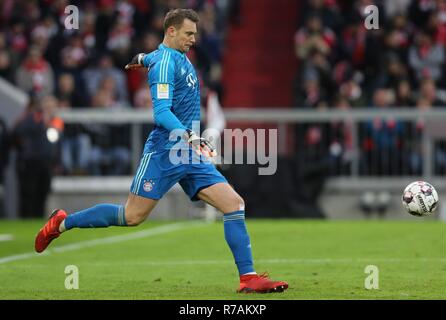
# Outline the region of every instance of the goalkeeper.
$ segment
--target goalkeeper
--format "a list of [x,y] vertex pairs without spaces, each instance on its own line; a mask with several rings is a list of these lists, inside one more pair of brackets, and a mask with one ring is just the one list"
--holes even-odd
[[[197,135],[191,128],[194,121],[200,122],[200,87],[196,73],[185,53],[194,45],[197,32],[198,15],[195,11],[188,9],[176,9],[167,13],[164,22],[164,40],[154,52],[147,54],[137,54],[125,68],[129,69],[143,67],[148,68],[148,78],[153,104],[155,125],[146,142],[141,160],[131,186],[126,206],[111,204],[100,204],[82,211],[68,215],[64,210],[58,209],[54,210],[49,220],[39,232],[35,241],[35,250],[42,253],[52,241],[62,233],[73,228],[96,228],[112,226],[136,226],[143,222],[166,192],[178,182],[192,201],[202,200],[215,207],[223,213],[224,229],[225,238],[232,252],[240,277],[240,284],[238,292],[280,292],[288,288],[287,282],[269,280],[266,274],[258,275],[254,269],[249,236],[245,224],[244,202],[218,171],[208,158],[216,156],[216,151],[209,141]],[[172,155],[182,154],[187,161],[172,161]],[[180,133],[180,141],[172,141],[169,137],[172,132]],[[186,144],[187,152],[181,152],[182,142]],[[176,148],[179,148],[178,152],[170,152]]]

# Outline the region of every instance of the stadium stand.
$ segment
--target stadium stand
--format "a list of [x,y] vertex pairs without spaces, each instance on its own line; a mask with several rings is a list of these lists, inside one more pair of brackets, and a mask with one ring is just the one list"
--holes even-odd
[[[320,109],[341,108],[346,109],[359,107],[384,109],[405,107],[424,109],[444,107],[445,101],[444,54],[444,31],[446,24],[444,17],[445,1],[337,1],[309,0],[303,2],[300,24],[295,36],[296,57],[299,62],[299,68],[296,78],[295,93],[295,106],[302,108]],[[421,166],[418,140],[424,125],[421,121],[416,124],[400,122],[391,119],[387,121],[377,119],[360,124],[359,137],[362,147],[361,173],[365,175],[389,175],[420,174]],[[377,5],[380,13],[380,28],[376,30],[366,30],[363,22],[365,18],[364,7],[372,4]],[[322,141],[328,136],[333,138],[333,133],[322,126],[311,126],[298,131],[297,136],[320,136]],[[436,148],[436,173],[444,173],[444,146],[440,143]],[[347,126],[342,129],[344,136],[339,143],[348,151],[351,138],[350,130]],[[333,146],[333,141],[327,140],[323,148]],[[403,158],[406,153],[412,154]]]

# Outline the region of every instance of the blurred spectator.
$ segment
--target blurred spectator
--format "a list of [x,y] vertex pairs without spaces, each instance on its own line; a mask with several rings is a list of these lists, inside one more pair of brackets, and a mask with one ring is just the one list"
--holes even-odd
[[151,97],[151,93],[146,83],[142,83],[140,87],[136,92],[133,99],[133,104],[136,108],[141,109],[152,109],[153,105]]
[[188,54],[189,58],[191,54],[196,54],[196,60],[197,68],[201,74],[203,81],[212,89],[220,92],[221,72],[220,62],[222,58],[223,43],[222,42],[222,36],[217,29],[217,24],[216,13],[210,2],[205,2],[200,15],[200,23],[201,27],[197,39],[197,45]]
[[[366,138],[363,142],[364,158],[362,162],[366,174],[377,175],[395,175],[400,174],[402,156],[401,149],[402,143],[401,138],[404,133],[404,125],[402,122],[389,117],[383,118],[379,117],[365,123],[365,128]],[[392,92],[387,89],[382,88],[375,91],[373,98],[373,107],[378,108],[384,112],[393,102]]]
[[164,23],[164,13],[161,11],[157,11],[152,20],[151,28],[150,28],[152,32],[156,33],[160,39],[163,39],[164,35],[164,31],[163,27]]
[[0,216],[4,216],[4,192],[2,192],[4,180],[4,174],[5,168],[8,162],[9,154],[9,139],[7,130],[6,125],[0,116]]
[[[419,98],[422,99],[423,103],[426,105],[437,107],[442,106],[444,105],[444,101],[441,101],[438,96],[436,85],[434,80],[429,78],[424,78],[426,79],[422,79],[420,86],[419,94]],[[418,107],[418,102],[417,105]]]
[[14,80],[13,70],[11,61],[11,57],[8,51],[3,49],[0,49],[0,77],[12,83]]
[[313,70],[304,76],[303,87],[297,92],[296,97],[296,106],[299,107],[310,108],[314,108],[327,105],[327,96],[325,90],[321,86],[318,78],[316,72]]
[[54,81],[53,71],[51,66],[42,56],[41,48],[35,47],[31,47],[27,56],[17,71],[16,76],[16,83],[24,91],[42,96],[48,95],[53,93]]
[[94,49],[96,44],[95,29],[95,22],[96,16],[94,12],[95,11],[91,12],[85,12],[83,16],[82,24],[80,26],[80,35],[82,39],[83,43],[83,45],[89,57],[94,53]]
[[[83,75],[87,88],[90,97],[94,97],[100,86],[106,77],[110,77],[115,81],[116,92],[117,98],[121,103],[128,104],[128,95],[126,79],[123,71],[113,66],[113,61],[109,55],[105,54],[99,58],[97,67],[90,68],[84,69]],[[92,101],[93,106],[95,101]]]
[[396,95],[395,106],[400,107],[408,107],[413,106],[415,105],[415,101],[413,95],[411,86],[409,81],[405,79],[403,79],[398,82],[396,89]]
[[95,28],[96,49],[102,53],[106,48],[108,37],[115,21],[117,16],[117,12],[115,11],[114,4],[115,6],[114,0],[102,0],[97,2],[97,14]]
[[[135,108],[139,109],[143,109],[152,110],[153,106],[150,89],[149,91],[148,88],[148,84],[144,82],[143,82],[135,93],[133,99],[133,104]],[[140,136],[142,142],[143,141],[148,138],[147,137],[147,133],[151,131],[152,130],[154,125],[149,123],[144,123],[146,124],[141,124],[142,129],[141,132],[142,132],[141,137]]]
[[[85,126],[91,134],[92,143],[91,150],[89,157],[89,173],[93,175],[121,175],[128,174],[130,166],[131,157],[129,148],[130,140],[129,125],[116,125],[94,124],[90,124]],[[112,109],[117,107],[116,103],[113,98],[113,93],[106,89],[102,89],[97,92],[93,99],[93,107],[99,109]]]
[[[329,126],[328,138],[329,140],[329,155],[331,160],[332,174],[346,174],[350,173],[350,168],[353,157],[353,123],[351,119],[345,118],[344,120],[338,121],[332,121]],[[351,106],[348,100],[342,96],[338,96],[333,103],[334,108],[337,110],[347,111],[351,109]]]
[[387,17],[393,17],[396,15],[400,15],[404,16],[406,15],[409,8],[409,6],[413,0],[395,0],[391,1],[383,1],[383,3]]
[[313,123],[311,124],[304,124],[297,126],[296,134],[297,150],[295,157],[295,185],[305,185],[305,188],[297,188],[294,198],[296,202],[291,204],[291,210],[301,213],[305,217],[321,218],[325,215],[317,202],[322,192],[326,180],[329,176],[332,168],[332,164],[327,146],[328,136],[328,125],[325,123]]
[[155,0],[132,0],[131,2],[135,9],[133,16],[133,25],[135,32],[135,36],[138,38],[149,29],[156,7]]
[[11,27],[7,36],[8,40],[8,44],[9,44],[12,51],[16,56],[20,58],[24,57],[28,48],[28,42],[27,38],[25,34],[25,25],[21,20],[17,20],[12,23]]
[[317,78],[327,97],[333,96],[336,91],[336,85],[333,79],[333,72],[332,67],[327,58],[323,53],[318,50],[312,50],[310,54],[308,59],[303,63],[302,68],[302,80],[305,81],[313,77]]
[[112,75],[106,75],[101,79],[98,91],[99,92],[103,91],[107,93],[105,94],[110,97],[111,101],[107,102],[107,107],[123,106],[127,106],[128,104],[127,100],[124,100],[124,97],[121,95],[119,95],[119,91],[115,80]]
[[61,135],[63,131],[63,121],[55,116],[55,112],[57,108],[57,100],[51,96],[46,96],[41,100],[40,105],[37,101],[32,100],[26,111],[16,125],[13,132],[13,139],[14,145],[17,149],[17,171],[19,182],[20,214],[24,217],[44,217],[46,212],[45,207],[47,197],[50,191],[53,167],[57,162],[58,148]]
[[14,78],[15,76],[14,71],[17,67],[19,63],[19,56],[14,57],[13,51],[11,49],[8,45],[7,40],[6,33],[0,30],[0,76],[9,82],[14,83]]
[[143,35],[142,40],[143,52],[151,52],[157,49],[159,44],[162,42],[162,38],[159,37],[156,33],[152,32],[147,32],[147,33]]
[[412,1],[409,7],[409,14],[410,20],[414,22],[417,26],[417,27],[421,27],[425,26],[427,22],[432,11],[436,10],[437,6],[436,4],[437,0],[412,0]]
[[[405,143],[405,154],[409,155],[408,160],[408,167],[410,171],[409,174],[413,174],[420,175],[422,172],[422,158],[423,148],[422,139],[426,124],[424,118],[419,118],[416,122],[408,124],[410,132],[410,139],[407,139]],[[421,111],[427,110],[431,109],[432,105],[426,98],[420,97],[416,103],[416,108]]]
[[375,85],[378,87],[393,88],[395,91],[400,81],[408,78],[408,71],[406,66],[400,61],[396,55],[389,53],[385,59],[385,66],[376,81]]
[[364,94],[370,101],[374,90],[376,90],[376,79],[380,77],[385,60],[387,50],[385,46],[384,34],[384,30],[379,29],[377,30],[368,30],[366,35],[365,58],[366,63],[363,70],[364,78],[362,85],[362,89],[364,90]]
[[6,125],[2,118],[0,116],[0,184],[4,183],[3,182],[3,178],[4,170],[8,162],[9,152],[9,137]]
[[124,66],[128,61],[128,57],[130,53],[131,40],[133,32],[133,28],[129,25],[126,19],[120,16],[110,32],[106,45],[107,49],[111,52],[115,62],[118,66]]
[[337,32],[341,25],[342,19],[338,8],[335,1],[317,0],[305,0],[302,9],[300,10],[301,14],[300,21],[304,21],[306,16],[317,15],[321,17],[322,23],[325,26]]
[[88,57],[86,49],[85,49],[83,41],[80,35],[75,34],[70,37],[68,41],[68,45],[63,48],[60,53],[61,55],[61,62],[62,60],[65,67],[69,66],[71,70],[72,69],[78,70],[85,66],[87,62]]
[[51,17],[47,17],[47,18],[36,25],[34,27],[30,32],[30,36],[32,44],[40,48],[44,52],[46,51],[49,44],[50,38],[54,36],[58,31],[57,27]]
[[[68,175],[84,175],[88,174],[88,168],[91,149],[91,139],[88,131],[82,123],[70,123],[65,125],[64,132],[61,144],[61,163],[62,167],[61,173]],[[72,105],[68,95],[61,95],[59,99],[59,108],[66,111],[71,109]],[[70,79],[68,76],[64,79]]]
[[23,5],[22,11],[21,12],[26,19],[28,24],[29,22],[32,26],[33,25],[37,23],[41,17],[41,10],[39,6],[38,1],[24,1],[22,5]]
[[358,82],[360,81],[356,79],[353,75],[340,85],[339,90],[339,96],[347,100],[348,105],[352,106],[353,107],[361,107],[365,105],[365,101],[361,87]]
[[[138,68],[132,69],[126,71],[127,78],[129,95],[134,97],[138,89],[139,91],[140,86],[147,83],[147,69],[143,68]],[[141,49],[135,47],[135,54],[138,52],[151,52],[157,49],[162,40],[156,33],[152,32],[147,32],[142,35]]]
[[87,107],[87,102],[84,97],[79,90],[76,90],[75,81],[74,77],[69,73],[62,73],[58,78],[56,93],[56,95],[59,100],[66,101],[69,107]]
[[296,32],[295,39],[295,51],[298,58],[305,60],[309,55],[312,51],[317,50],[329,57],[336,42],[336,36],[333,31],[323,25],[321,19],[318,15],[313,15],[308,17],[306,21],[305,26],[300,29]]
[[434,43],[431,35],[424,31],[420,31],[416,37],[414,45],[411,46],[409,50],[409,63],[415,74],[418,81],[426,77],[434,79],[435,81],[439,81],[442,75],[442,66],[445,61],[444,48],[440,45]]
[[400,62],[407,64],[408,58],[408,49],[411,43],[413,36],[414,30],[412,24],[408,22],[406,17],[402,15],[396,15],[392,20],[392,24],[389,29],[385,37],[385,44],[386,52],[395,54]]
[[[421,175],[423,170],[423,154],[425,151],[425,144],[423,140],[424,132],[429,125],[429,121],[422,117],[421,117],[414,122],[407,124],[411,131],[410,132],[410,139],[405,139],[405,147],[404,154],[409,155],[407,158],[409,162],[408,166],[410,170],[409,174]],[[444,174],[446,169],[446,150],[444,140],[443,140],[433,142],[434,166],[435,174]],[[430,99],[426,96],[420,95],[416,104],[417,109],[421,112],[429,110],[438,104],[432,104],[432,99]],[[424,90],[431,90],[432,81],[427,81],[424,85],[430,88]],[[435,120],[433,125],[439,125],[435,124]]]
[[363,21],[360,19],[356,19],[342,29],[341,36],[339,43],[339,50],[338,54],[345,60],[349,61],[354,68],[359,69],[363,69],[365,62],[366,36],[368,31],[365,29]]
[[433,36],[434,42],[443,46],[446,45],[446,21],[442,21],[441,18],[440,13],[436,11],[431,13],[426,24],[426,31]]
[[133,21],[133,17],[135,13],[135,9],[133,4],[132,2],[134,1],[124,0],[119,0],[117,1],[116,2],[116,10],[118,14],[118,18],[126,25],[131,25]]

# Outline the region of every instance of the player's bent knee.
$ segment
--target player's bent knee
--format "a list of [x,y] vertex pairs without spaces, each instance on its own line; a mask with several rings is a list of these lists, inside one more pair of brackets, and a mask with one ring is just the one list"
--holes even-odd
[[127,212],[127,210],[125,216],[126,218],[126,222],[127,226],[137,226],[143,222],[144,222],[148,214],[140,211],[133,211]]
[[245,203],[243,198],[237,195],[237,196],[234,201],[234,203],[237,207],[237,210],[244,210],[245,208]]
[[245,210],[245,199],[244,201],[242,197],[239,197],[238,201],[239,209],[240,210]]
[[126,216],[126,220],[127,226],[137,226],[145,220],[138,218],[140,217]]

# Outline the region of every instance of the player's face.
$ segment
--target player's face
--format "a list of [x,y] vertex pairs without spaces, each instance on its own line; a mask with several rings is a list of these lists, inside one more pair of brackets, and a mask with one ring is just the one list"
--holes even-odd
[[182,52],[188,52],[191,47],[195,44],[197,31],[196,23],[186,18],[183,22],[182,26],[177,30],[175,38],[176,49],[180,50]]

